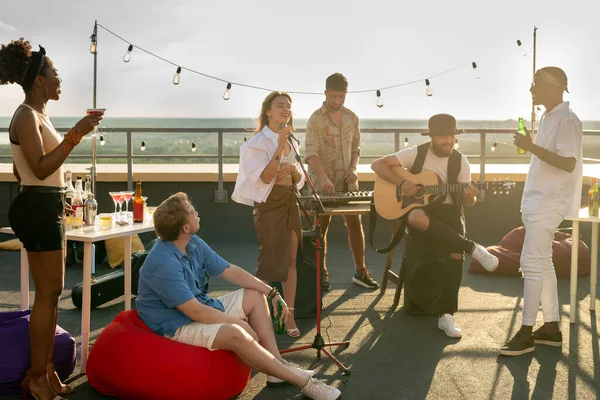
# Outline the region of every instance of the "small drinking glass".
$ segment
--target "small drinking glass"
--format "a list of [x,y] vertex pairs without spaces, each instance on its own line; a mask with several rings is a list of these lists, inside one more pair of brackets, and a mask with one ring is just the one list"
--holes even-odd
[[100,223],[100,229],[103,230],[107,230],[112,228],[113,216],[113,214],[107,213],[103,213],[99,215]]

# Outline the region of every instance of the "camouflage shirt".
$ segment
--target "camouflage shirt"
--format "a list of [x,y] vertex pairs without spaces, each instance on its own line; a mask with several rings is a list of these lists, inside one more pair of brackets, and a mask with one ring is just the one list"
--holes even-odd
[[[341,108],[342,120],[341,127],[337,125],[330,116],[324,101],[321,108],[315,111],[308,120],[305,138],[305,160],[313,156],[317,156],[328,177],[335,187],[335,191],[344,191],[344,176],[351,164],[352,153],[357,153],[360,158],[361,144],[359,118],[351,111],[345,107]],[[309,166],[309,172],[314,181],[316,190],[321,192],[322,188],[321,180]],[[347,190],[358,190],[358,181],[348,184]]]

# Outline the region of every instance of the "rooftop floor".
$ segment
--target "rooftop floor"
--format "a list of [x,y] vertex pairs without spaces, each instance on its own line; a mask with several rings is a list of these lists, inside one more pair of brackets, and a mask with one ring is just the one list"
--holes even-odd
[[[352,258],[345,240],[330,242],[328,259],[332,288],[324,297],[323,337],[327,341],[350,341],[350,347],[337,349],[333,352],[352,372],[351,376],[342,375],[336,366],[325,357],[317,361],[314,349],[290,354],[285,357],[305,367],[314,367],[317,378],[337,387],[344,393],[344,399],[551,399],[595,399],[600,397],[600,358],[597,315],[589,310],[589,278],[580,278],[577,297],[579,304],[578,323],[569,325],[569,280],[560,279],[559,284],[563,349],[538,346],[533,354],[512,358],[498,356],[497,348],[505,343],[519,327],[523,285],[522,279],[478,275],[467,272],[469,258],[465,266],[456,319],[465,336],[459,340],[447,338],[438,328],[436,317],[416,317],[404,313],[402,297],[399,309],[391,310],[395,288],[392,284],[385,295],[360,288],[351,282]],[[0,252],[0,312],[19,309],[19,252]],[[81,312],[71,303],[70,288],[81,280],[81,265],[67,266],[64,292],[60,303],[59,324],[74,336],[79,346]],[[295,388],[266,389],[264,375],[256,372],[239,399],[294,399],[302,397]],[[229,261],[252,271],[257,250],[253,243],[234,244],[223,241],[208,243]],[[123,308],[123,303],[118,299],[92,311],[91,344],[102,330]],[[77,390],[67,399],[109,399],[92,389],[78,366],[69,381]],[[297,321],[303,336],[295,340],[283,335],[277,338],[281,348],[311,343],[315,333],[315,320],[302,319]],[[381,280],[385,257],[367,248],[366,260],[376,279]],[[221,280],[215,278],[211,283],[211,294],[217,296],[235,288]],[[105,263],[97,268],[97,275],[108,272],[110,268]]]

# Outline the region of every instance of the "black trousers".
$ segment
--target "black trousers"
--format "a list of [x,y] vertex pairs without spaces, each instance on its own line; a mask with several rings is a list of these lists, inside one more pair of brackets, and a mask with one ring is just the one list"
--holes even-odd
[[465,227],[464,218],[456,206],[447,204],[429,206],[423,209],[430,219],[430,225],[426,231],[421,231],[409,225],[408,229],[415,246],[407,251],[412,254],[406,256],[413,260],[440,259],[445,260],[445,264],[441,267],[437,276],[431,278],[440,280],[442,288],[442,296],[440,304],[440,314],[454,314],[458,308],[458,294],[461,283],[464,257],[461,261],[450,258],[450,254],[455,253],[463,254],[471,251],[474,243],[464,237],[465,233]]

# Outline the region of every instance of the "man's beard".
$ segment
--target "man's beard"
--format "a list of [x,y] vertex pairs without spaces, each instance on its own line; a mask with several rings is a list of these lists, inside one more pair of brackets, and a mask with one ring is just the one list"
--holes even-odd
[[435,155],[439,157],[445,158],[450,156],[453,150],[453,147],[448,148],[441,145],[437,144],[432,141],[431,144],[432,150]]

